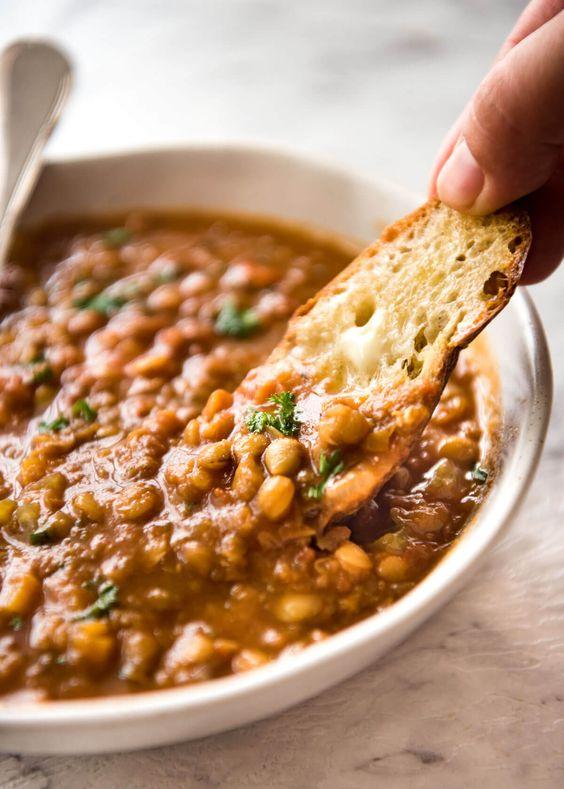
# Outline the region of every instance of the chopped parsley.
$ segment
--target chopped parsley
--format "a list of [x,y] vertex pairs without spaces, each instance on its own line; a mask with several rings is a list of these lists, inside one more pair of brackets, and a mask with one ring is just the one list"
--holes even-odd
[[310,486],[307,491],[308,498],[316,499],[320,499],[330,478],[340,473],[344,467],[344,463],[341,454],[338,449],[328,455],[321,453],[319,464],[319,469],[320,483]]
[[103,292],[89,297],[76,299],[72,304],[79,309],[88,309],[98,312],[106,317],[110,316],[121,309],[125,305],[127,300],[120,296],[114,296]]
[[13,631],[18,631],[22,629],[23,625],[23,620],[21,616],[17,615],[14,615],[10,620],[10,626]]
[[48,383],[53,380],[54,374],[50,365],[46,363],[45,354],[43,350],[36,352],[29,362],[29,365],[32,369],[32,377],[33,383],[38,384]]
[[30,533],[29,537],[29,541],[31,545],[36,546],[40,546],[48,544],[51,542],[52,536],[49,527],[44,527],[34,531]]
[[249,432],[261,433],[269,426],[272,415],[267,413],[267,412],[255,410],[250,410],[247,416],[246,423]]
[[[33,370],[33,383],[38,385],[48,383],[52,381],[54,376],[53,369],[47,364],[39,366]],[[36,366],[34,363],[34,369]]]
[[246,338],[260,328],[260,321],[256,312],[252,309],[240,309],[231,301],[226,301],[223,305],[215,321],[215,328],[217,333],[224,336],[228,336],[240,338]]
[[472,472],[472,479],[477,482],[481,484],[487,483],[488,475],[488,471],[483,468],[477,463]]
[[293,436],[298,432],[300,425],[300,421],[296,413],[296,404],[295,395],[290,392],[281,392],[283,393],[271,395],[267,402],[276,405],[275,411],[271,412],[255,410],[251,410],[247,416],[246,424],[249,431],[258,433],[262,432],[268,427],[272,427],[287,436]]
[[97,417],[97,411],[91,407],[86,399],[79,399],[72,405],[72,416],[76,418],[81,418],[88,422],[94,422]]
[[38,429],[40,433],[53,432],[58,432],[64,428],[68,427],[70,423],[68,419],[64,415],[60,415],[50,422],[40,421]]
[[93,604],[80,613],[73,617],[73,621],[78,621],[92,619],[99,619],[108,615],[111,609],[118,605],[118,599],[119,591],[118,587],[110,583],[104,583],[98,590],[98,598]]
[[120,248],[131,240],[133,235],[131,231],[124,227],[116,227],[104,232],[102,237],[105,245],[109,248],[114,249]]

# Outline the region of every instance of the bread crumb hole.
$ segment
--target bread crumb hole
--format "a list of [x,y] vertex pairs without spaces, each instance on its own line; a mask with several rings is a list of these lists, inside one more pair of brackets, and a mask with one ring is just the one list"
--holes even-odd
[[455,258],[457,262],[458,261],[462,262],[466,260],[466,255],[462,254],[460,254]]
[[423,362],[415,354],[409,359],[404,359],[402,362],[402,368],[405,369],[409,378],[413,380],[419,375],[421,371],[423,366]]
[[426,336],[428,343],[432,344],[444,328],[448,322],[448,315],[444,312],[440,312],[439,314],[431,316],[426,332]]
[[366,325],[372,316],[374,312],[374,305],[370,302],[364,302],[357,307],[355,317],[355,325],[359,327]]
[[522,244],[523,238],[519,235],[515,237],[508,243],[508,248],[511,253],[514,253],[518,247]]
[[425,335],[425,329],[421,328],[418,332],[414,339],[414,347],[416,352],[420,352],[428,343],[427,339]]
[[500,271],[496,270],[489,277],[484,284],[483,288],[483,292],[487,297],[496,296],[507,287],[508,281],[507,275]]

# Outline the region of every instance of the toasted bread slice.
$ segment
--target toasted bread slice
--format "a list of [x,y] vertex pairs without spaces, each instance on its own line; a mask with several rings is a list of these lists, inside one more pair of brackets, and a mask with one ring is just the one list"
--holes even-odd
[[[256,408],[272,414],[272,393],[290,392],[299,425],[290,430],[302,445],[302,482],[298,477],[291,511],[280,517],[310,524],[320,537],[327,524],[351,513],[372,497],[404,460],[430,418],[459,353],[507,303],[519,279],[532,237],[527,214],[515,206],[486,217],[474,217],[461,214],[434,200],[385,230],[380,240],[361,253],[355,261],[293,316],[285,336],[264,364],[250,372],[235,393],[232,407],[236,422],[230,441],[261,427],[249,421],[249,409]],[[266,420],[261,429],[272,437],[280,434]],[[237,471],[224,481],[227,489],[236,488]],[[309,483],[317,478],[323,483],[316,487]]]

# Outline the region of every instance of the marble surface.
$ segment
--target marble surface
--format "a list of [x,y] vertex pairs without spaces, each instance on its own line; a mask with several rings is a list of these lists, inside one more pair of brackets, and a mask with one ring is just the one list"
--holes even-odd
[[[440,137],[465,102],[523,3],[509,0],[235,0],[0,0],[0,43],[28,34],[49,36],[64,44],[79,70],[72,102],[50,148],[56,156],[200,139],[256,139],[283,142],[422,191]],[[6,789],[149,787],[339,789],[451,787],[559,787],[564,785],[564,512],[564,352],[561,308],[564,298],[563,271],[532,291],[548,331],[555,370],[555,404],[548,442],[533,488],[507,536],[463,592],[404,644],[368,670],[315,699],[270,720],[201,741],[139,753],[69,758],[0,756],[0,786]]]

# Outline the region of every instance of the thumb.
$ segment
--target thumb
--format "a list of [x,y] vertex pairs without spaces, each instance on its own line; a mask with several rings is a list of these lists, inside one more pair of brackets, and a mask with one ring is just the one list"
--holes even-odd
[[557,167],[564,147],[564,10],[520,42],[497,63],[480,86],[463,118],[459,140],[438,175],[436,187],[439,198],[454,208],[478,214],[488,213],[537,189],[547,182]]

